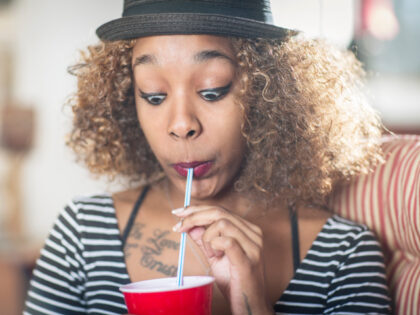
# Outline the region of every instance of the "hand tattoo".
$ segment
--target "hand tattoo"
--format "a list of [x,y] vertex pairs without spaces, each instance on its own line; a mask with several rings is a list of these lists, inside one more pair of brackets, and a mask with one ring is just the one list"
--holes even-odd
[[243,293],[242,293],[246,308],[247,312],[247,315],[252,315],[252,311],[249,304],[248,299],[248,297]]

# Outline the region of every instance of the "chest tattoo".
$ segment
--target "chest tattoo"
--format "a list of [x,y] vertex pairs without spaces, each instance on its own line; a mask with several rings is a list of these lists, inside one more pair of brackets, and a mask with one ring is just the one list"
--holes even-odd
[[[139,223],[135,223],[133,226],[126,243],[124,246],[124,255],[126,259],[131,256],[132,252],[132,250],[134,250],[138,248],[138,244],[133,240],[139,240],[142,238],[143,234],[142,230],[146,226],[143,224]],[[131,242],[129,241],[132,240]]]
[[134,251],[141,251],[141,256],[139,262],[141,266],[150,270],[154,270],[167,276],[175,277],[177,273],[177,265],[165,264],[162,259],[161,256],[168,251],[173,251],[175,255],[179,248],[179,242],[171,240],[168,236],[170,235],[170,231],[168,230],[155,229],[150,237],[149,237],[140,243],[139,241],[144,239],[144,224],[135,224],[129,238],[132,241],[126,243],[124,250],[126,258],[132,255]]
[[153,237],[148,238],[146,242],[150,244],[150,246],[144,246],[146,247],[156,255],[160,255],[165,248],[169,249],[178,250],[179,248],[179,242],[176,242],[171,240],[165,237],[171,232],[167,231],[163,231],[159,229],[156,229],[153,234]]
[[174,250],[179,250],[179,243],[171,240],[167,238],[167,235],[170,234],[170,231],[165,231],[158,229],[156,229],[153,234],[153,236],[147,239],[147,245],[142,246],[141,250],[142,252],[142,256],[140,260],[140,263],[142,266],[151,270],[155,270],[167,276],[176,276],[177,272],[177,266],[163,263],[159,258],[162,254],[165,249]]

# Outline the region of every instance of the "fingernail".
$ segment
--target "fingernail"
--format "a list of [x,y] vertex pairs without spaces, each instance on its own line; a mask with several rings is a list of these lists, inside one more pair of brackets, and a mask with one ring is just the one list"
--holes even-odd
[[183,206],[182,208],[178,208],[171,211],[173,215],[174,214],[176,215],[182,213],[185,209]]
[[172,229],[173,229],[174,233],[175,232],[179,231],[182,225],[182,221],[180,221],[175,225],[174,225]]

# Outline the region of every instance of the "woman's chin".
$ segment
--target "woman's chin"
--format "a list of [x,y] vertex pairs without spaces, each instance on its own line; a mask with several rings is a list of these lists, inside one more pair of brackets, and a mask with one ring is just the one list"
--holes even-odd
[[[232,180],[230,180],[230,174],[223,174],[223,176],[218,172],[211,172],[200,178],[193,178],[191,190],[191,199],[194,201],[209,201],[213,199],[218,199],[224,195],[228,192],[232,191]],[[186,184],[186,178],[182,177],[176,174],[170,180],[177,188],[177,190],[184,193]]]
[[211,178],[204,180],[198,180],[194,182],[194,179],[193,182],[191,196],[193,200],[203,200],[218,199],[222,197],[225,193],[232,190],[231,184],[224,181],[216,181]]
[[218,195],[219,191],[214,187],[210,187],[202,185],[196,185],[194,188],[194,184],[191,192],[191,196],[193,200],[205,200],[214,198]]

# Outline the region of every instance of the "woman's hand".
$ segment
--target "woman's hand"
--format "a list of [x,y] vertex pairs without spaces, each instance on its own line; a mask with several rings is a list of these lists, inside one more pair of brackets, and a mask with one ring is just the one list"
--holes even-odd
[[182,219],[173,229],[180,232],[187,232],[205,254],[208,259],[216,283],[223,294],[230,302],[232,314],[236,315],[251,314],[256,315],[273,314],[273,309],[267,300],[265,292],[265,278],[263,258],[263,238],[261,229],[257,226],[232,213],[220,207],[214,206],[189,206],[191,207],[174,210],[173,213]]

